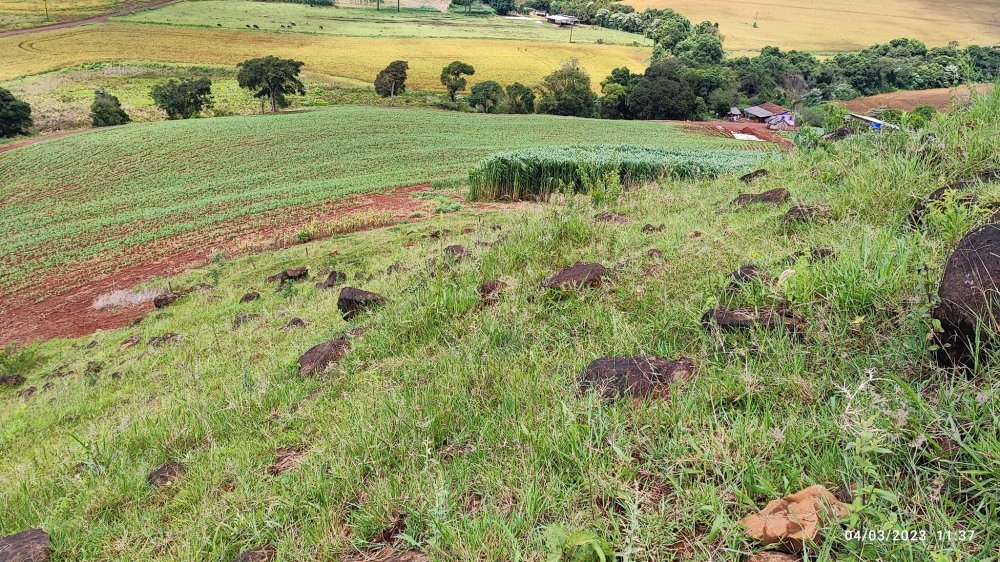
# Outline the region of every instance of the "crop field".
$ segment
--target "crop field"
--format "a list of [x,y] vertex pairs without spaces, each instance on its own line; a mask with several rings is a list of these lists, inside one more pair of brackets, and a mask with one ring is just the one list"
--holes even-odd
[[709,149],[743,146],[733,141],[686,132],[671,124],[574,119],[543,116],[506,116],[360,107],[335,107],[298,114],[152,123],[90,133],[0,153],[0,175],[11,179],[0,186],[0,223],[6,225],[0,237],[0,259],[4,264],[0,292],[23,284],[30,276],[81,263],[92,258],[124,256],[130,247],[197,231],[207,231],[222,222],[278,209],[306,206],[349,195],[450,178],[462,179],[478,160],[502,149],[574,143],[637,142],[655,146]]
[[932,46],[942,46],[957,40],[962,46],[970,44],[992,45],[1000,41],[1000,7],[995,0],[959,0],[955,1],[895,0],[875,2],[867,0],[833,0],[820,2],[815,0],[720,0],[709,2],[698,0],[626,0],[639,11],[648,7],[674,9],[696,22],[706,20],[719,23],[727,49],[745,52],[757,51],[768,45],[780,46],[783,50],[795,49],[816,52],[852,51],[900,37],[916,38]]
[[305,61],[305,70],[371,83],[377,73],[394,59],[408,60],[410,65],[408,87],[413,89],[442,90],[439,78],[442,67],[457,59],[469,62],[478,70],[469,83],[491,79],[506,84],[516,81],[531,85],[555,69],[568,58],[575,57],[592,76],[595,86],[616,67],[626,65],[637,71],[644,68],[651,49],[614,45],[584,45],[491,39],[482,40],[419,38],[329,37],[304,34],[217,30],[128,24],[100,24],[69,29],[41,32],[25,36],[0,37],[0,80],[6,80],[88,62],[140,61],[222,65],[233,65],[249,58],[270,54]]
[[[86,18],[110,12],[117,12],[154,3],[158,0],[47,0],[0,0],[0,31],[19,28],[40,26],[45,24]],[[46,3],[50,18],[46,21]]]
[[[911,91],[900,91],[857,98],[843,103],[851,112],[866,113],[874,108],[882,107],[910,111],[921,105],[930,105],[938,109],[945,109],[954,103],[960,103],[966,101],[970,98],[970,89],[967,85],[954,88],[945,88]],[[981,94],[991,90],[994,86],[990,84],[977,84],[974,88],[977,93]]]
[[[121,21],[245,30],[247,26],[257,25],[262,30],[326,35],[364,37],[460,38],[473,39],[503,39],[567,43],[571,31],[545,23],[541,18],[523,19],[494,16],[468,16],[456,13],[444,13],[427,10],[407,10],[397,13],[394,4],[380,11],[369,8],[309,7],[305,5],[257,2],[237,0],[206,0],[178,4],[115,19]],[[652,46],[651,41],[641,35],[591,26],[578,26],[573,31],[572,42],[584,44],[601,42],[611,44]]]

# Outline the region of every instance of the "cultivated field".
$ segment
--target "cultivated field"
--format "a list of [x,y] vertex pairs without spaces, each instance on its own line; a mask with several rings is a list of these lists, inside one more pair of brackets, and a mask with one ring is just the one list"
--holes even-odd
[[651,49],[614,45],[584,45],[492,39],[481,40],[422,38],[331,37],[303,34],[219,30],[115,23],[0,38],[0,81],[88,62],[107,61],[145,61],[200,64],[235,64],[246,59],[266,55],[296,58],[306,63],[305,70],[371,83],[377,73],[394,59],[408,60],[410,65],[408,87],[412,89],[443,90],[439,78],[442,67],[457,59],[472,63],[477,71],[469,83],[491,79],[506,84],[516,81],[532,85],[557,68],[566,59],[576,57],[593,78],[595,87],[614,68],[626,65],[637,71],[644,68]]
[[[970,88],[966,86],[962,86],[955,88],[946,88],[912,91],[901,91],[857,98],[843,103],[851,112],[866,113],[874,108],[882,107],[910,111],[921,105],[930,105],[939,109],[944,109],[956,102],[962,102],[968,100],[970,96]],[[992,89],[994,85],[980,84],[975,86],[975,90],[979,93],[983,93]]]
[[795,49],[817,52],[852,51],[900,37],[916,38],[932,46],[942,46],[957,40],[962,46],[970,44],[991,45],[1000,42],[1000,7],[995,0],[893,0],[877,2],[866,0],[833,0],[821,2],[814,0],[720,0],[709,2],[701,0],[626,0],[639,10],[649,7],[674,9],[695,22],[708,20],[719,23],[727,49],[739,51],[757,51],[767,45],[779,46],[784,50]]
[[[0,259],[4,264],[0,292],[8,294],[29,285],[39,288],[37,277],[89,263],[92,271],[94,259],[111,269],[157,253],[170,254],[186,244],[205,247],[226,223],[236,222],[243,231],[255,229],[254,216],[278,209],[307,207],[349,195],[445,179],[462,179],[480,158],[502,149],[560,144],[640,142],[656,146],[712,149],[744,147],[734,141],[698,135],[667,124],[558,118],[546,116],[500,116],[419,110],[399,110],[362,107],[336,107],[295,115],[242,117],[143,124],[96,132],[0,153],[0,174],[9,179],[0,186],[0,222],[7,227],[0,236]],[[137,254],[129,251],[139,245],[152,245]]]
[[[823,484],[844,504],[845,518],[825,517],[798,560],[989,561],[1000,548],[1000,439],[1000,378],[996,356],[968,372],[939,367],[931,358],[929,313],[944,264],[962,234],[990,214],[957,203],[932,211],[919,229],[902,225],[914,202],[943,185],[1000,167],[1000,92],[983,105],[929,128],[935,142],[893,134],[856,136],[825,150],[794,153],[767,165],[771,174],[748,186],[734,178],[668,182],[627,191],[619,200],[573,197],[528,209],[454,214],[216,263],[145,288],[210,284],[133,325],[74,340],[53,341],[2,357],[3,374],[19,372],[26,380],[0,389],[0,536],[41,526],[52,536],[53,560],[229,562],[242,551],[270,546],[277,561],[576,561],[619,560],[743,561],[764,548],[738,522],[777,498]],[[36,147],[21,155],[39,175],[51,177],[54,193],[74,202],[68,183],[83,170],[118,181],[119,216],[135,215],[130,201],[157,196],[150,215],[190,202],[156,185],[127,181],[138,163],[167,183],[188,176],[248,189],[263,201],[273,180],[262,168],[278,168],[272,138],[245,129],[250,122],[288,120],[307,135],[295,145],[336,162],[348,155],[335,147],[336,119],[323,120],[327,143],[300,117],[217,120],[210,129],[233,128],[224,162],[207,132],[166,151],[168,132],[188,132],[189,123],[139,126]],[[656,356],[690,365],[646,397],[607,397],[584,387],[581,374],[592,360],[627,356]],[[445,139],[411,131],[349,154],[372,168],[394,167],[402,152],[449,148],[434,159],[450,167],[475,135]],[[795,318],[796,332],[763,326],[728,333],[702,326],[702,314],[718,306]],[[329,268],[345,273],[348,284],[383,295],[387,301],[345,322],[338,308],[339,285],[323,291],[313,284]],[[580,260],[608,267],[600,287],[544,289],[541,283],[558,269]],[[307,349],[350,331],[352,336],[329,366],[302,374],[296,361]],[[734,206],[737,194],[788,187],[792,200],[768,205]],[[293,170],[310,173],[319,188],[340,172],[320,160],[297,159]],[[824,219],[789,223],[782,219],[794,203],[826,206]],[[296,265],[310,267],[310,280],[277,284],[264,278]],[[568,134],[552,120],[527,119],[537,137]],[[759,274],[735,283],[730,272],[751,263]],[[504,284],[484,301],[479,286],[490,279]],[[515,139],[521,119],[504,118],[504,134]],[[978,185],[982,203],[995,205],[997,192]],[[871,531],[874,537],[913,536],[923,540],[857,540]],[[261,169],[235,164],[237,147]],[[98,145],[106,147],[92,163],[83,160]],[[79,212],[90,212],[95,204],[78,197]],[[600,123],[566,121],[598,132]],[[239,302],[252,289],[259,298]]]
[[[38,26],[72,20],[82,19],[110,12],[120,12],[157,3],[162,0],[47,0],[0,0],[0,31],[4,30]],[[46,21],[46,3],[50,18]]]
[[[468,16],[456,13],[443,13],[425,10],[406,10],[396,13],[395,6],[378,11],[371,8],[340,8],[310,7],[302,5],[231,0],[206,0],[195,2],[185,2],[116,19],[122,21],[188,26],[217,27],[245,30],[247,26],[257,25],[261,30],[357,37],[404,37],[427,38],[502,39],[567,43],[571,31],[545,23],[539,17],[529,20],[496,16]],[[597,43],[652,46],[652,42],[641,35],[591,26],[579,26],[572,31],[573,43]]]

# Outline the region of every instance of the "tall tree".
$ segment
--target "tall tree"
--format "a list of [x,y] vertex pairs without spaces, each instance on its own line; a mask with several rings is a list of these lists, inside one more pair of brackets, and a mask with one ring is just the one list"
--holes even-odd
[[693,85],[685,79],[683,66],[675,61],[663,61],[650,66],[645,72],[642,80],[637,83],[632,90],[628,102],[631,111],[638,119],[691,119],[697,117],[698,101]]
[[495,113],[499,109],[504,97],[504,91],[500,84],[491,80],[476,83],[472,88],[468,100],[470,106],[480,109],[486,113]]
[[118,98],[102,89],[95,90],[95,96],[91,106],[91,111],[92,127],[98,127],[113,126],[126,124],[130,122],[130,118],[122,108]]
[[374,82],[374,86],[377,93],[384,97],[391,97],[401,94],[405,92],[405,82],[407,78],[408,65],[407,61],[397,60],[392,62],[378,74]]
[[252,91],[255,97],[269,100],[271,112],[277,112],[279,108],[288,107],[289,103],[286,96],[295,94],[302,95],[306,93],[304,85],[298,78],[303,62],[290,59],[283,59],[273,56],[267,56],[260,58],[247,60],[238,64],[239,72],[237,77],[239,86]]
[[212,106],[212,98],[211,91],[212,81],[208,78],[200,78],[198,79],[171,80],[155,85],[151,90],[151,96],[159,107],[165,111],[169,119],[187,119],[204,109]]
[[474,75],[476,70],[470,65],[460,61],[455,61],[443,68],[440,78],[441,82],[447,89],[450,100],[454,102],[456,99],[457,92],[464,90],[466,86],[467,82],[463,75]]
[[0,88],[0,137],[11,137],[23,134],[27,134],[29,129],[32,125],[31,112],[31,108],[28,103],[15,97],[10,91]]
[[579,65],[577,59],[569,59],[557,70],[544,78],[539,88],[541,95],[538,105],[539,113],[570,116],[589,117],[595,116],[597,96],[592,90],[590,77]]
[[534,113],[534,108],[535,96],[533,91],[519,82],[516,82],[507,86],[506,90],[508,109],[509,113],[520,114]]

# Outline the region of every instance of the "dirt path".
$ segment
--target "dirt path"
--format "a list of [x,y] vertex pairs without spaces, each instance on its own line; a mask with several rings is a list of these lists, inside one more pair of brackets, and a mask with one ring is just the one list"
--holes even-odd
[[[120,289],[127,289],[156,277],[168,276],[209,264],[211,252],[220,251],[228,258],[255,252],[270,251],[287,246],[301,228],[307,224],[378,211],[382,212],[384,218],[374,225],[361,224],[355,231],[394,224],[404,219],[413,220],[411,213],[424,210],[428,202],[414,197],[415,193],[430,188],[430,184],[418,184],[380,193],[360,195],[307,208],[277,210],[256,218],[250,228],[246,218],[220,225],[208,236],[202,231],[133,248],[125,255],[86,263],[47,276],[38,285],[17,289],[0,296],[0,346],[13,342],[24,343],[62,337],[82,337],[98,330],[120,328],[143,316],[152,308],[151,303],[112,310],[98,310],[91,307],[98,296]],[[482,210],[519,207],[523,204],[486,204],[475,207]]]
[[82,25],[107,22],[111,17],[131,14],[140,11],[158,8],[175,3],[181,0],[164,0],[151,4],[138,6],[123,10],[106,13],[91,17],[29,28],[9,30],[0,32],[0,37],[12,36],[38,32],[65,29]]
[[82,130],[61,131],[33,137],[20,141],[4,145],[0,145],[0,153],[43,142],[62,138],[91,131],[88,129],[80,129]]

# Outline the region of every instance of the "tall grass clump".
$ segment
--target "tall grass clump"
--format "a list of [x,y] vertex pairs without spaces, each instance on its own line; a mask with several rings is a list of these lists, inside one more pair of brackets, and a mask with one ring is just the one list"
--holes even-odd
[[766,153],[741,150],[687,150],[623,144],[619,145],[563,146],[536,148],[498,153],[483,160],[469,172],[470,200],[515,200],[528,199],[547,200],[553,193],[564,191],[586,193],[591,182],[586,181],[588,177],[616,175],[625,188],[667,177],[675,179],[709,178],[758,165],[766,157]]

